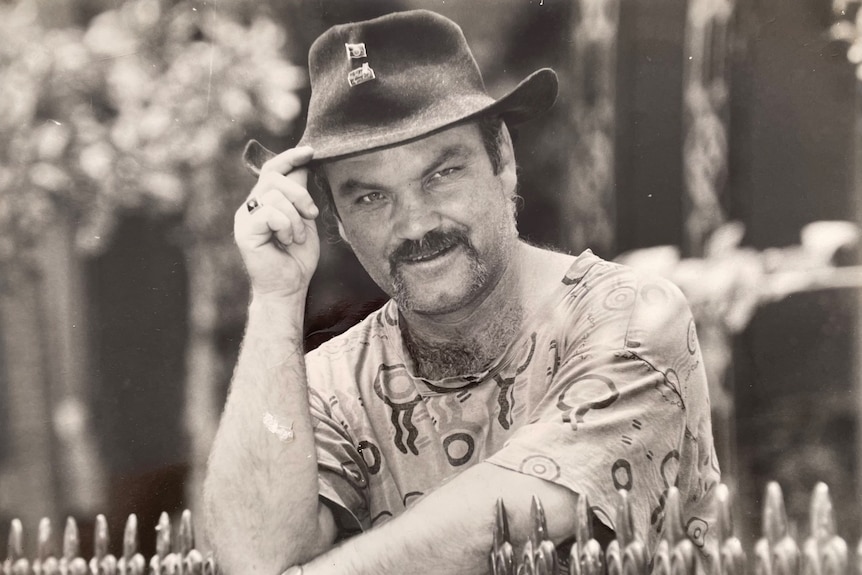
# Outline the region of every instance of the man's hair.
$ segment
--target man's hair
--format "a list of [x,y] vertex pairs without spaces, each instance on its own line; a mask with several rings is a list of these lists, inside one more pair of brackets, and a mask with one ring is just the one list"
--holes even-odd
[[[482,142],[490,161],[494,175],[499,174],[503,167],[503,146],[506,140],[503,120],[500,116],[492,115],[485,115],[469,120],[464,123],[475,122],[480,132]],[[310,170],[310,178],[314,185],[320,192],[319,197],[322,201],[321,212],[340,219],[334,201],[331,188],[321,164],[313,164]]]

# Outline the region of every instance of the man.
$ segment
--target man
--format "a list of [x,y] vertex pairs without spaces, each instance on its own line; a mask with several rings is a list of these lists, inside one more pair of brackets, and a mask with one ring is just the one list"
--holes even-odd
[[[413,11],[332,28],[315,42],[309,55],[312,89],[308,123],[300,145],[266,160],[248,200],[236,213],[235,233],[252,285],[247,333],[211,458],[206,490],[211,538],[226,573],[406,573],[465,574],[487,572],[497,498],[505,500],[515,541],[525,541],[532,494],[545,503],[550,537],[558,543],[572,535],[577,494],[586,494],[598,520],[612,530],[618,488],[631,491],[637,530],[654,545],[660,532],[666,489],[677,484],[683,495],[688,534],[699,547],[714,531],[709,495],[718,480],[703,371],[693,321],[680,293],[670,284],[603,261],[588,252],[576,257],[533,247],[518,239],[515,216],[516,164],[507,126],[529,119],[552,105],[557,89],[555,73],[540,69],[499,101],[489,97],[459,27],[428,11]],[[338,230],[372,278],[393,299],[354,328],[303,357],[303,314],[309,282],[318,262],[317,207],[307,189],[308,168],[314,170],[337,221]]]

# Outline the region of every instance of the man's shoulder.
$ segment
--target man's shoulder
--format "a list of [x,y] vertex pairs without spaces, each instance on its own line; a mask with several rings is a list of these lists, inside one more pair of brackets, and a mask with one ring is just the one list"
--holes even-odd
[[367,355],[369,350],[385,347],[398,331],[398,322],[397,309],[391,299],[381,307],[373,311],[360,321],[345,331],[331,338],[313,350],[306,353],[306,362],[312,364],[323,362],[331,363],[341,361],[355,364],[359,355]]
[[686,299],[680,289],[668,279],[650,271],[603,259],[587,250],[574,259],[563,279],[563,283],[571,287],[579,286],[587,290],[595,290],[601,293],[614,293],[620,304],[631,298],[631,304],[641,299],[647,303],[659,303],[659,301],[672,305],[685,305]]

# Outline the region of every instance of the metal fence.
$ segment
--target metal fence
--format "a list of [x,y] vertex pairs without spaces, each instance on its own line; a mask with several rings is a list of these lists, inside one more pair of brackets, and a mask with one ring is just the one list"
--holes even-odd
[[620,491],[616,517],[616,537],[604,550],[592,534],[589,507],[587,497],[580,497],[576,511],[576,540],[566,557],[560,557],[552,541],[547,539],[547,526],[541,502],[534,497],[531,512],[532,532],[520,552],[516,552],[510,540],[506,510],[502,501],[498,501],[491,565],[493,575],[553,575],[561,573],[572,575],[693,575],[717,573],[724,575],[862,575],[862,541],[858,547],[851,567],[847,543],[837,534],[829,488],[822,482],[815,487],[810,501],[809,536],[800,543],[791,534],[780,485],[773,482],[768,485],[764,502],[762,536],[753,546],[750,558],[734,531],[729,492],[724,484],[717,488],[718,519],[717,524],[718,550],[715,565],[707,565],[684,529],[679,491],[673,487],[668,492],[662,536],[653,556],[649,556],[644,538],[633,527],[631,503],[625,491]]
[[[781,488],[776,482],[767,487],[764,503],[762,535],[747,554],[741,541],[734,533],[729,492],[724,484],[717,487],[718,523],[718,557],[715,565],[707,567],[684,529],[679,491],[672,487],[667,494],[662,538],[651,558],[644,539],[633,527],[631,504],[626,491],[620,491],[616,515],[616,537],[604,550],[592,534],[588,499],[582,496],[575,511],[577,520],[575,541],[566,557],[561,557],[553,542],[548,539],[545,513],[541,502],[534,497],[531,512],[532,533],[517,553],[511,541],[504,502],[498,500],[496,523],[489,566],[494,575],[645,575],[697,575],[709,573],[726,575],[862,575],[862,542],[857,546],[852,563],[846,542],[837,534],[829,488],[822,482],[815,487],[810,502],[809,535],[799,543],[790,531]],[[124,532],[122,556],[118,558],[108,552],[109,536],[105,516],[98,515],[95,527],[93,552],[89,561],[81,555],[79,531],[75,520],[69,517],[64,530],[61,555],[55,557],[51,522],[43,518],[38,527],[37,557],[31,561],[23,556],[23,526],[17,518],[11,522],[7,558],[2,565],[2,575],[217,575],[218,569],[212,556],[206,557],[196,548],[191,513],[185,510],[174,535],[168,514],[163,513],[157,526],[156,553],[147,561],[138,551],[138,523],[135,514],[129,516]]]
[[89,561],[81,555],[79,530],[74,518],[67,519],[62,540],[62,551],[59,557],[55,556],[51,521],[42,518],[38,528],[37,556],[32,562],[23,556],[23,525],[17,518],[12,520],[9,534],[7,558],[2,565],[2,575],[215,575],[217,571],[213,557],[206,557],[195,548],[194,533],[191,514],[187,509],[182,515],[177,533],[172,537],[171,523],[167,513],[162,513],[157,527],[156,552],[148,562],[138,551],[138,524],[136,514],[129,515],[124,531],[122,556],[118,558],[108,552],[109,538],[107,519],[101,514],[97,517],[95,526],[93,552]]

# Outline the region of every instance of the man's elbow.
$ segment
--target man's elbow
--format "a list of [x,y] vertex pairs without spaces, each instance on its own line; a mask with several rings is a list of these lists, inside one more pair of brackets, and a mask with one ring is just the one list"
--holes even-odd
[[[236,496],[217,490],[217,482],[206,481],[204,492],[204,526],[206,535],[222,573],[229,575],[253,572],[263,575],[278,575],[291,566],[305,563],[331,549],[337,537],[337,527],[331,511],[323,504],[318,505],[316,520],[304,521],[286,516],[275,521],[272,515],[268,518],[254,516],[255,505],[242,504]],[[279,514],[278,510],[270,510],[265,513]]]

